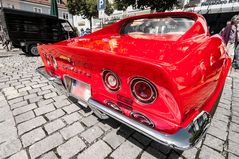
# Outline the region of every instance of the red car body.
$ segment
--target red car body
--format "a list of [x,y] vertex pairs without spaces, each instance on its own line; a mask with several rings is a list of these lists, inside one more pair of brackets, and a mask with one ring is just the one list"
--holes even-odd
[[[196,144],[204,134],[210,123],[210,117],[219,99],[228,72],[231,64],[231,60],[226,52],[225,46],[220,36],[216,35],[211,36],[208,31],[207,24],[204,18],[200,15],[192,13],[182,12],[166,12],[130,17],[122,20],[107,27],[88,35],[71,39],[53,44],[37,46],[45,67],[38,69],[45,76],[49,79],[59,83],[62,81],[64,86],[70,91],[66,80],[71,80],[70,84],[74,85],[71,79],[78,80],[86,84],[90,91],[90,101],[82,101],[96,109],[100,113],[109,115],[141,132],[150,137],[164,144],[180,149],[186,149]],[[122,28],[128,23],[138,19],[164,18],[166,17],[180,17],[192,19],[194,22],[191,27],[182,34],[176,34],[172,33],[168,34],[122,34]],[[132,80],[137,78],[146,81],[150,85],[144,85],[134,86],[133,88],[142,92],[141,87],[152,88],[155,92],[153,101],[146,103],[140,102],[135,96],[132,90]],[[114,76],[109,79],[111,83],[119,82],[119,88],[116,92],[108,89],[104,79],[104,71],[111,71],[118,81],[115,81]],[[187,134],[193,131],[194,135],[189,137],[179,137],[174,134],[181,134],[182,130],[187,130]],[[112,102],[120,112],[114,111],[108,105],[108,101]],[[191,141],[187,144],[183,144],[179,143],[187,139]],[[132,116],[132,112],[138,113],[143,116]],[[133,120],[136,121],[136,126],[132,125]],[[77,97],[77,89],[73,96]],[[120,115],[121,120],[114,116]],[[200,119],[197,124],[199,125],[195,125],[195,121]],[[94,107],[98,103],[101,107]],[[145,122],[152,122],[144,126]],[[160,133],[161,137],[154,137]],[[138,123],[141,127],[136,129]],[[151,92],[146,90],[146,95]],[[152,132],[156,134],[153,137]],[[182,133],[182,136],[188,136]],[[207,114],[202,117],[203,113]],[[149,128],[150,124],[154,125]],[[200,133],[196,132],[200,129]]]

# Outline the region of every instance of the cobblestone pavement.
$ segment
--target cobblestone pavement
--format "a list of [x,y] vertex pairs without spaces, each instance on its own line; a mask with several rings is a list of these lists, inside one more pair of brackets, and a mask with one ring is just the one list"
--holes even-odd
[[70,101],[66,96],[56,89],[45,79],[35,72],[35,68],[41,65],[40,57],[29,57],[19,51],[11,52],[7,53],[0,49],[0,158],[23,159],[31,158],[52,159],[58,158],[89,159],[99,159],[103,158],[116,159],[153,159],[158,158],[163,159],[167,158],[172,159],[179,158],[183,159],[188,158],[217,159],[227,158],[232,159],[239,158],[239,72],[232,71],[226,82],[222,97],[210,128],[204,140],[194,148],[183,152],[177,151],[161,145],[123,125],[112,119],[106,120],[99,120],[94,116],[90,110],[81,108]]

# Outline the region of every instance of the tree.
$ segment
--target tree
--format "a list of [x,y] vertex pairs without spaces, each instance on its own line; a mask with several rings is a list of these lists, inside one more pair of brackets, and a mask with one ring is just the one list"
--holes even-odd
[[[92,31],[92,17],[94,17],[94,18],[98,16],[97,4],[98,0],[67,0],[67,5],[69,12],[73,15],[80,15],[84,18],[88,19],[90,22],[90,28]],[[106,0],[106,5],[105,14],[109,15],[113,13],[113,9],[111,5],[108,0]]]
[[128,6],[132,5],[135,8],[139,9],[143,9],[150,8],[152,12],[153,11],[162,12],[167,10],[171,10],[172,9],[174,5],[178,5],[178,4],[177,0],[145,0],[115,0],[114,5],[116,9],[121,10],[126,10]]

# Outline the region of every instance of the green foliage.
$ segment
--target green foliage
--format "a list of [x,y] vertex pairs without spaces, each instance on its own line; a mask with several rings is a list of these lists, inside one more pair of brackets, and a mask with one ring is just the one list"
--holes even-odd
[[153,11],[162,12],[166,10],[171,10],[174,5],[178,5],[178,4],[177,0],[115,0],[114,5],[115,8],[119,10],[126,10],[128,6],[132,5],[134,8],[141,9],[149,8]]
[[[97,4],[98,0],[67,0],[67,5],[69,12],[73,15],[80,15],[84,18],[91,19],[91,17],[97,17],[98,15]],[[106,0],[106,7],[105,12],[108,16],[109,15],[113,13],[113,9],[111,5],[108,0]]]
[[114,8],[113,8],[112,4],[110,4],[108,0],[106,0],[106,3],[105,14],[110,15],[114,12]]

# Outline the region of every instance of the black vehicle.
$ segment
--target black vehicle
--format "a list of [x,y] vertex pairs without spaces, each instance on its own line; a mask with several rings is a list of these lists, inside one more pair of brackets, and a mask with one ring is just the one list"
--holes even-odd
[[2,26],[2,39],[7,42],[11,42],[13,46],[17,48],[21,48],[23,52],[28,53],[32,55],[38,55],[37,44],[46,43],[52,43],[68,39],[77,36],[69,22],[66,20],[60,19],[54,16],[25,11],[13,9],[5,8],[1,8],[0,22]]

